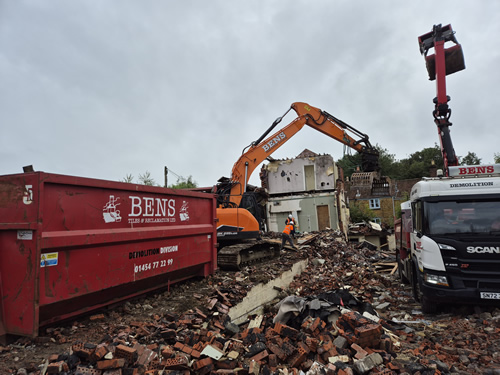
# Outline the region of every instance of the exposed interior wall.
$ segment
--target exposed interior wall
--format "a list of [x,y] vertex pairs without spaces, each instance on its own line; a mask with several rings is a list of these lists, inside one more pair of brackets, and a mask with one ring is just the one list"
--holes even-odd
[[310,191],[323,191],[335,189],[335,175],[333,158],[329,155],[320,155],[312,157],[275,161],[267,164],[268,178],[268,190],[269,194],[276,194]]
[[338,166],[334,167],[336,186],[337,207],[338,213],[340,230],[344,233],[346,239],[347,237],[348,229],[350,221],[350,214],[348,200],[348,196],[345,190],[344,178],[342,168]]
[[[328,227],[335,230],[339,230],[339,220],[336,205],[336,197],[334,193],[319,193],[317,194],[310,194],[302,196],[279,197],[271,197],[267,203],[268,217],[268,227],[270,231],[281,232],[284,228],[286,218],[291,212],[297,222],[299,232],[309,232],[319,230],[318,206],[324,206],[328,207]],[[324,213],[324,208],[319,210]]]
[[267,204],[268,216],[268,230],[272,231],[281,232],[284,228],[286,217],[291,213],[297,221],[299,232],[309,232],[329,228],[347,233],[347,227],[349,220],[348,210],[341,173],[335,164],[331,155],[317,155],[307,149],[295,159],[279,160],[273,161],[266,165],[264,173],[265,177],[266,188],[270,196]]
[[357,243],[360,242],[367,241],[376,246],[385,250],[395,250],[395,240],[393,234],[392,236],[388,235],[388,236],[372,234],[351,234],[348,241]]
[[269,198],[267,203],[268,223],[268,230],[276,232],[282,232],[285,226],[285,222],[286,218],[290,213],[296,218],[300,225],[299,213],[301,210],[301,197],[286,197],[286,199],[282,198]]

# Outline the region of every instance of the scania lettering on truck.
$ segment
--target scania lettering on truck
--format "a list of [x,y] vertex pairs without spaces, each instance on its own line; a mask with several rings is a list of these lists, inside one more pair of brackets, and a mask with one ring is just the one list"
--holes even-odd
[[491,304],[500,305],[500,164],[483,166],[450,166],[448,177],[425,178],[414,185],[411,190],[410,201],[402,203],[402,218],[396,222],[397,242],[397,256],[400,276],[403,281],[411,284],[415,299],[421,303],[423,312],[430,313],[435,312],[440,304],[448,303],[471,304]]

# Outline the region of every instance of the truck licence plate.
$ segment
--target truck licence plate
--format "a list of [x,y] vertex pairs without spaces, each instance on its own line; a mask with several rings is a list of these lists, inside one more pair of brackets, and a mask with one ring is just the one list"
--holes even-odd
[[480,298],[483,299],[500,299],[500,293],[488,292],[481,292],[480,294]]

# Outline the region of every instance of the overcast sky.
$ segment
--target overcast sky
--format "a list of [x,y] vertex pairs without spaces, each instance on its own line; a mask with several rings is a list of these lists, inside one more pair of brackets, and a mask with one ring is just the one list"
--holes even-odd
[[[440,142],[432,116],[435,83],[428,80],[424,60],[419,51],[417,37],[431,31],[434,24],[451,24],[464,51],[466,69],[447,77],[447,93],[451,98],[451,134],[457,155],[464,156],[470,151],[476,153],[484,163],[492,162],[494,153],[500,152],[500,132],[498,108],[500,89],[500,0],[451,1],[253,0],[199,1],[135,0],[0,0],[0,174],[21,173],[23,166],[32,164],[37,171],[121,181],[127,175],[139,176],[148,170],[157,183],[162,184],[164,166],[184,177],[192,176],[199,186],[211,186],[222,176],[229,177],[232,167],[245,147],[255,140],[295,102],[305,102],[329,112],[368,135],[372,144],[378,144],[400,159]],[[343,145],[306,127],[271,156],[279,159],[295,157],[306,148],[320,154],[330,153],[336,160],[343,156]],[[283,127],[296,117],[291,112],[282,123]],[[259,185],[258,169],[249,182]],[[175,175],[169,175],[169,183],[176,183]]]

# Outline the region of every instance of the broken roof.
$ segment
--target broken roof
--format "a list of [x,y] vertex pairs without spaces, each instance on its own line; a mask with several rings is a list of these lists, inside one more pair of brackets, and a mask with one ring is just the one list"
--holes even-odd
[[305,149],[295,158],[304,158],[315,157],[319,156],[318,154],[311,151],[307,149]]

